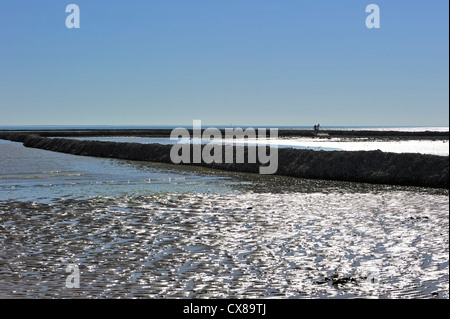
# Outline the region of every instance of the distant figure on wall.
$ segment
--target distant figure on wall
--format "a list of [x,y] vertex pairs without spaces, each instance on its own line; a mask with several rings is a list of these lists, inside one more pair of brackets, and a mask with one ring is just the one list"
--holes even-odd
[[314,125],[314,132],[316,132],[317,133],[320,129],[320,124],[316,124],[318,125]]

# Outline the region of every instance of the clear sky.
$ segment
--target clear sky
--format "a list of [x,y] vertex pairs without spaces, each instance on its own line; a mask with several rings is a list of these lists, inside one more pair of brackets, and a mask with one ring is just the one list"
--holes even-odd
[[[0,125],[186,125],[197,119],[208,125],[333,125],[407,125],[449,126],[449,1],[445,0],[211,0],[144,0],[120,1],[92,0],[13,0],[0,0]],[[366,6],[372,2],[380,7],[381,29],[366,28]],[[80,9],[80,29],[66,29],[66,5],[76,3]]]

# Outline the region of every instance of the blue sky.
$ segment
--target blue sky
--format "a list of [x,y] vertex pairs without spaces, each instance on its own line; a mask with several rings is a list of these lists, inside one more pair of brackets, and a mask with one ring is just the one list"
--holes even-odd
[[[416,125],[449,126],[449,2],[445,0],[422,1],[414,0],[379,1],[345,0],[238,0],[96,1],[78,0],[12,1],[0,0],[0,125],[186,125],[197,119],[208,125],[312,125],[319,122],[323,125]],[[381,29],[366,29],[366,5],[376,3],[381,10]],[[65,7],[72,2],[80,7],[81,29],[67,29]]]

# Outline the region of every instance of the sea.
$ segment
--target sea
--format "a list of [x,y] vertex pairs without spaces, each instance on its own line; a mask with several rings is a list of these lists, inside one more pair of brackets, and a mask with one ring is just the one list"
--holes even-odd
[[[242,298],[255,299],[286,298],[301,299],[358,298],[449,299],[449,192],[445,189],[438,189],[303,179],[288,177],[227,172],[205,168],[72,155],[24,147],[21,143],[0,140],[0,298],[202,298],[213,299]],[[322,140],[318,145],[307,139],[279,139],[271,143],[287,147],[310,148],[328,150],[381,149],[385,151],[412,152],[448,156],[448,141],[415,141],[410,145],[399,145],[397,140],[374,145],[375,141]],[[173,128],[178,126],[121,126],[7,126],[0,130],[20,130]],[[448,131],[448,127],[333,127],[333,129],[410,130]],[[136,141],[140,138],[116,137],[118,141]],[[74,264],[79,274],[73,277]],[[171,143],[166,139],[157,142]],[[143,139],[144,143],[156,142]]]
[[[173,129],[181,127],[184,128],[192,128],[192,124],[181,124],[179,125],[0,125],[0,131],[12,130],[14,131],[27,130],[90,130],[101,129],[105,130],[112,129],[118,129],[122,130],[127,129],[131,130],[146,129]],[[422,131],[449,132],[449,126],[340,126],[324,125],[319,127],[323,130],[362,130],[385,131],[403,131],[407,132]],[[207,125],[203,124],[203,127],[228,128],[246,128],[251,127],[256,128],[261,127],[269,129],[272,128],[276,128],[282,130],[313,130],[314,125],[308,126],[280,126],[266,125],[260,126],[238,125],[233,124],[227,125]]]

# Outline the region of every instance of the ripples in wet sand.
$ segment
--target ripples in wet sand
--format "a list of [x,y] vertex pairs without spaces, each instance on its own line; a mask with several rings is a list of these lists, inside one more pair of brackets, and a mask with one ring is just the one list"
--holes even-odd
[[[345,298],[449,298],[449,210],[448,195],[396,190],[387,192],[311,192],[216,194],[155,194],[150,196],[59,200],[49,203],[0,201],[0,297],[55,298]],[[76,263],[80,270],[80,288],[66,289],[66,265]]]

